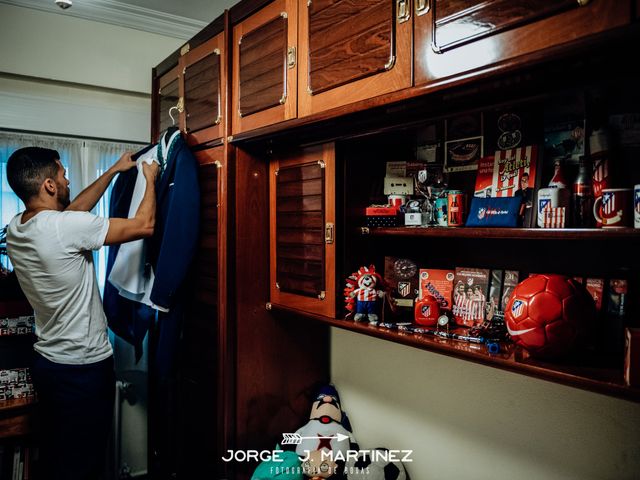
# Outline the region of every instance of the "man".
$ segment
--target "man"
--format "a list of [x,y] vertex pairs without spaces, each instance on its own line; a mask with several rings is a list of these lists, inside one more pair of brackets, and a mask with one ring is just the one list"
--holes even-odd
[[152,236],[155,222],[155,179],[158,168],[156,164],[144,165],[146,191],[134,219],[105,219],[89,213],[117,173],[126,171],[137,165],[126,152],[111,168],[70,202],[68,181],[57,151],[29,146],[13,153],[7,163],[7,178],[10,186],[26,206],[26,210],[12,219],[7,230],[7,250],[21,286],[35,313],[37,337],[32,374],[39,398],[40,424],[40,462],[42,473],[39,478],[50,480],[86,480],[100,478],[104,465],[107,442],[111,424],[115,383],[112,350],[108,340],[106,320],[98,290],[91,251],[106,245],[112,245]]
[[533,205],[533,192],[529,184],[529,173],[525,172],[521,175],[519,183],[521,187],[515,191],[514,196],[522,198],[519,214],[522,223],[525,227],[529,226],[529,218],[531,214]]

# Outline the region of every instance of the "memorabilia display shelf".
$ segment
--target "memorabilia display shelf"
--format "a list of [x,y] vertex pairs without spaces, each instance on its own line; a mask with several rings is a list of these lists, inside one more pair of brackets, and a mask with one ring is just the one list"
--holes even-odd
[[405,227],[375,228],[361,227],[362,235],[383,236],[404,236],[458,238],[491,238],[514,239],[542,239],[565,240],[608,240],[621,239],[640,240],[640,229],[628,228],[604,229],[593,228],[585,229],[574,229],[570,228],[562,229],[526,228],[482,228],[462,227],[458,228],[440,227]]
[[478,363],[582,389],[622,398],[640,403],[640,389],[626,386],[623,379],[622,366],[609,365],[603,366],[589,357],[573,358],[553,364],[530,358],[524,350],[512,344],[500,344],[500,353],[490,354],[484,344],[476,344],[428,335],[399,331],[372,325],[366,322],[356,322],[346,319],[337,319],[309,313],[305,313],[279,305],[269,303],[266,308],[273,313],[285,316],[301,316],[335,327],[397,343]]

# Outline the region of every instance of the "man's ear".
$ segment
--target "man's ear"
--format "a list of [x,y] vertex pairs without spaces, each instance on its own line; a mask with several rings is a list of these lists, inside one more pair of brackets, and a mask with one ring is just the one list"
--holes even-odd
[[43,183],[43,187],[46,193],[50,195],[55,195],[57,191],[57,186],[54,180],[50,178],[47,178]]

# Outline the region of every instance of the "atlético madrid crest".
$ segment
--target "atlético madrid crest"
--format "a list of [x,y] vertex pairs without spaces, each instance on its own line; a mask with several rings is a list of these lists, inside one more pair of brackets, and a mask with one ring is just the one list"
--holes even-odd
[[516,299],[513,303],[511,309],[512,316],[517,319],[521,314],[524,308],[524,302]]

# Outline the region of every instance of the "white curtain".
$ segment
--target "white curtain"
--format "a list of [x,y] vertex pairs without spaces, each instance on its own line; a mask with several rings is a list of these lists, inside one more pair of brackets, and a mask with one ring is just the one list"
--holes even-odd
[[[120,156],[125,151],[136,151],[142,148],[140,144],[85,140],[43,135],[8,132],[0,132],[0,229],[6,224],[18,213],[24,210],[24,205],[13,192],[6,181],[6,163],[10,155],[17,149],[28,146],[35,146],[57,150],[62,163],[67,170],[67,175],[70,181],[70,191],[72,199],[108,169]],[[103,248],[94,254],[96,270],[101,292],[104,284],[104,274],[106,267],[107,249]],[[92,212],[98,215],[107,217],[111,187],[110,186]]]

